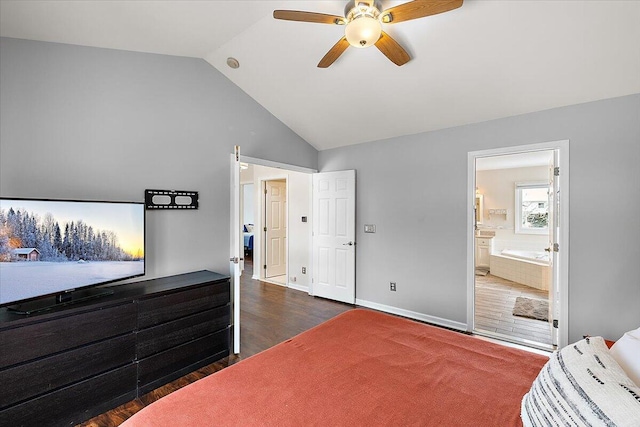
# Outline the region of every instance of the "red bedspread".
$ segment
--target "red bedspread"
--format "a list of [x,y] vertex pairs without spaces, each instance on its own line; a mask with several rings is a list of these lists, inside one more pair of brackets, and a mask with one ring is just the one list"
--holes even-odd
[[122,425],[127,427],[142,426],[212,426],[230,425],[245,426],[270,425],[276,426],[339,425],[500,426],[520,426],[520,402],[548,357],[490,343],[473,337],[412,321],[372,311],[358,309],[347,312],[272,348],[196,382],[167,396],[145,408]]

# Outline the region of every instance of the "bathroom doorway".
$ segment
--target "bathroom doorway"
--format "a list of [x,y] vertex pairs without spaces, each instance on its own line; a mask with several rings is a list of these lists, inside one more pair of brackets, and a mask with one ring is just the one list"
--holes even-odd
[[472,198],[471,257],[470,262],[473,266],[469,289],[471,312],[469,317],[470,329],[477,334],[547,350],[554,349],[559,343],[559,336],[566,336],[566,323],[561,321],[560,316],[566,316],[566,310],[562,310],[562,291],[567,285],[562,281],[559,239],[561,233],[559,211],[560,162],[560,147],[537,144],[533,146],[474,153],[470,162],[473,185]]

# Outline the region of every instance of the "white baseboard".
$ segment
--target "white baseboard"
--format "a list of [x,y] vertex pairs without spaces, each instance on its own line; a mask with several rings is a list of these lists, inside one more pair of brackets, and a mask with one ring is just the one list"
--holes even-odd
[[288,286],[287,284],[279,282],[273,281],[267,278],[262,278],[264,279],[260,279],[260,281],[267,283],[273,284],[274,285],[283,287],[287,288]]
[[467,324],[424,314],[391,306],[386,305],[360,299],[356,299],[356,305],[373,309],[380,311],[405,317],[445,327],[462,331],[467,331]]
[[305,293],[309,293],[309,287],[306,285],[302,285],[295,283],[289,282],[286,284],[280,283],[273,281],[272,281],[267,278],[261,278],[256,276],[252,276],[252,279],[276,285],[290,288],[294,290],[305,292]]
[[295,283],[288,282],[288,286],[291,290],[292,289],[304,292],[308,294],[309,292],[309,287],[306,285],[302,285]]

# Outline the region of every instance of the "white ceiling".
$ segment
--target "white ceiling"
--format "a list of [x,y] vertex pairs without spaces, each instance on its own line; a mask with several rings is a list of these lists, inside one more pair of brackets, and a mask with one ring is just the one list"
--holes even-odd
[[[343,27],[272,19],[273,9],[294,9],[342,15],[346,1],[236,1],[90,1],[34,1],[0,0],[0,36],[201,58],[207,61],[303,138],[319,150],[484,121],[573,104],[640,92],[640,1],[554,0],[467,0],[458,10],[417,20],[385,25],[384,29],[407,49],[413,59],[401,68],[394,65],[375,48],[365,49],[349,48],[329,69],[317,69],[316,64],[343,34]],[[229,69],[225,61],[231,55],[240,61],[240,69]],[[383,1],[384,9],[404,2]]]

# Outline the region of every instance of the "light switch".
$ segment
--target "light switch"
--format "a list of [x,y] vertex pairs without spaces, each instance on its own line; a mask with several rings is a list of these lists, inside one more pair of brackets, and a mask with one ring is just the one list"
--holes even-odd
[[364,232],[367,233],[375,233],[376,231],[376,226],[373,224],[365,224],[364,227]]

